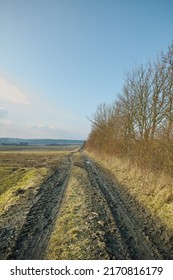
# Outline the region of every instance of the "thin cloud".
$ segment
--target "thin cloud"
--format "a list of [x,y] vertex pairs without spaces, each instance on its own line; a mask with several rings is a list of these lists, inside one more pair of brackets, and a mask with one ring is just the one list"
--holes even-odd
[[27,96],[17,87],[16,86],[1,78],[0,79],[0,100],[8,101],[8,102],[20,104],[30,104],[30,103]]
[[32,126],[28,124],[12,121],[4,118],[0,120],[0,137],[5,137],[26,138],[41,138],[62,139],[84,139],[85,137],[79,133],[71,131],[67,128],[63,130],[63,129],[53,126],[55,125],[49,124],[37,124]]
[[0,118],[3,118],[7,117],[8,113],[8,112],[4,107],[0,107]]
[[39,124],[41,125],[35,125],[31,127],[31,132],[32,130],[33,134],[37,134],[38,136],[40,135],[41,137],[48,138],[70,138],[68,137],[72,136],[69,132],[60,128],[56,127],[55,127],[52,125],[45,125]]

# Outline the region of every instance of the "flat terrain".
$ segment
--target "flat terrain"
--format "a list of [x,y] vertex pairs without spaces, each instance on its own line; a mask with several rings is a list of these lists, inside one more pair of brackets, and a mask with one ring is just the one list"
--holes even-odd
[[165,228],[161,221],[157,219],[131,196],[125,188],[117,183],[110,172],[81,152],[77,152],[77,146],[70,149],[58,150],[44,150],[4,151],[0,152],[0,169],[1,175],[0,194],[0,259],[173,259],[173,234]]

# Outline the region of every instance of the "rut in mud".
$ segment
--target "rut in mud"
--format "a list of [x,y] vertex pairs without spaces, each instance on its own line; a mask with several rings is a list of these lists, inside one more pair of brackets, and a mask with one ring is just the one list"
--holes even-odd
[[49,178],[47,180],[40,188],[35,201],[28,214],[16,242],[15,246],[10,254],[7,259],[42,259],[45,250],[52,230],[53,225],[57,215],[58,210],[60,206],[65,188],[67,184],[69,174],[71,165],[71,158],[69,157],[66,163],[62,168],[55,171],[53,175]]
[[[88,186],[85,191],[90,200],[90,211],[92,219],[89,216],[87,222],[91,222],[91,227],[105,247],[110,259],[173,259],[173,241],[162,224],[157,220],[133,198],[127,192],[123,186],[119,186],[111,177],[109,173],[90,159],[82,154],[80,154],[80,162],[74,163],[87,171],[88,182]],[[32,205],[28,211],[20,230],[16,233],[12,231],[13,227],[7,231],[8,224],[0,233],[0,240],[1,248],[0,257],[3,259],[44,259],[44,255],[49,241],[52,230],[58,215],[64,192],[66,188],[73,163],[73,153],[66,159],[42,185],[33,199]]]
[[[105,232],[101,239],[104,239],[105,245],[111,259],[173,259],[173,241],[172,239],[158,220],[157,221],[133,198],[121,187],[111,180],[108,173],[88,158],[84,158],[84,167],[87,171],[90,182],[96,197],[95,200],[95,204],[92,208],[96,211],[99,210],[103,218]],[[100,210],[99,209],[99,204],[102,203]],[[97,202],[97,208],[96,205],[96,200]]]

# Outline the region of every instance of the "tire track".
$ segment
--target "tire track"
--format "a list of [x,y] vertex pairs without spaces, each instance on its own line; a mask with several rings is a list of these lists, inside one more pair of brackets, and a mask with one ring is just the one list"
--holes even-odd
[[63,196],[68,180],[72,164],[72,159],[70,155],[67,160],[63,166],[59,169],[54,172],[41,187],[38,193],[37,197],[26,218],[26,220],[20,232],[14,248],[12,252],[6,259],[18,259],[22,260],[31,259],[42,259],[44,255],[45,250],[49,240],[50,234],[52,230],[58,211],[60,207]]
[[[117,259],[117,255],[119,259],[124,259],[124,256],[131,259],[172,259],[172,252],[169,246],[166,249],[166,245],[162,239],[163,247],[165,244],[165,251],[161,250],[158,245],[161,240],[158,233],[154,227],[154,223],[151,219],[146,221],[145,211],[141,209],[136,205],[135,200],[133,205],[130,205],[125,194],[122,194],[119,188],[107,175],[101,168],[88,158],[84,156],[84,164],[87,171],[90,182],[98,197],[98,202],[100,196],[103,196],[108,207],[114,220],[115,226],[113,235],[109,234],[105,234],[105,242],[111,259]],[[141,225],[142,224],[146,225],[147,221],[150,228],[150,232],[153,231],[153,236],[149,236]],[[158,241],[153,242],[154,238]],[[119,243],[119,246],[116,246],[116,243]],[[125,248],[123,253],[122,248]]]

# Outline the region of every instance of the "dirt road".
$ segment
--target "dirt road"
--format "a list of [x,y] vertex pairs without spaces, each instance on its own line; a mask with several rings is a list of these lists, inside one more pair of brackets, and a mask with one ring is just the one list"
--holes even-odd
[[[149,212],[145,209],[133,198],[129,195],[123,186],[120,186],[113,181],[109,173],[89,159],[84,158],[85,167],[87,170],[90,182],[93,189],[96,194],[98,202],[102,200],[102,209],[99,210],[105,212],[104,215],[105,225],[107,222],[107,230],[105,230],[105,243],[111,259],[173,259],[173,240],[170,240],[169,236],[164,227],[159,221],[153,218]],[[111,220],[112,224],[111,227],[107,221]]]
[[[149,212],[140,205],[135,199],[131,197],[123,187],[118,185],[111,177],[109,173],[90,159],[84,155],[81,155],[80,167],[85,169],[88,175],[89,187],[87,190],[91,195],[91,212],[96,214],[96,218],[101,221],[99,225],[102,233],[99,237],[104,243],[110,259],[173,259],[173,240],[170,239],[169,235],[163,225],[157,220],[153,218]],[[43,259],[44,255],[54,223],[57,218],[60,207],[63,202],[63,195],[68,184],[68,180],[71,168],[73,165],[73,154],[71,154],[55,172],[52,176],[48,178],[40,188],[38,192],[33,199],[33,202],[19,231],[7,230],[7,227],[1,228],[0,233],[0,259]],[[98,221],[93,227],[97,225],[98,228]]]
[[[36,195],[33,199],[33,203],[19,232],[17,230],[15,226],[11,220],[11,230],[7,230],[7,227],[6,227],[0,231],[0,253],[1,259],[42,259],[45,249],[47,245],[52,228],[61,203],[63,196],[64,191],[67,184],[69,174],[72,162],[71,161],[71,156],[68,156],[62,164],[44,183],[40,188]],[[20,219],[21,213],[18,213],[18,219]],[[9,213],[6,213],[6,216],[9,216]]]

